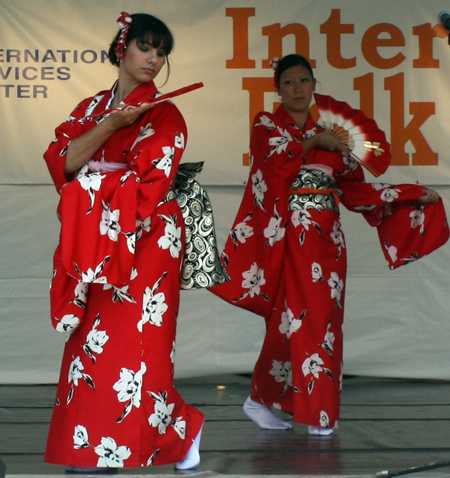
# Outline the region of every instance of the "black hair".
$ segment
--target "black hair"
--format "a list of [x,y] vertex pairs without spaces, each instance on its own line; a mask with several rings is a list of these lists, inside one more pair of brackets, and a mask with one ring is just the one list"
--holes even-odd
[[314,74],[311,66],[308,60],[304,57],[300,55],[296,54],[290,54],[283,57],[280,61],[276,70],[275,77],[275,83],[278,89],[279,85],[279,81],[283,72],[292,67],[299,65],[305,67],[310,73],[312,77],[313,81],[315,81]]
[[[166,24],[159,19],[149,14],[141,13],[131,14],[132,20],[126,40],[126,47],[132,40],[136,39],[138,44],[150,43],[153,48],[163,49],[167,57],[174,48],[174,41],[173,36]],[[113,65],[118,66],[120,62],[116,54],[116,47],[121,32],[119,30],[109,47],[108,54],[108,58]]]

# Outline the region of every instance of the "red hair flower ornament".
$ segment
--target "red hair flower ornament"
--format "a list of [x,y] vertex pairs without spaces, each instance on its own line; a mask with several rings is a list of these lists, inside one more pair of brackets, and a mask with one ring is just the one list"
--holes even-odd
[[270,62],[270,66],[273,68],[274,72],[274,85],[278,90],[278,70],[280,59],[281,58],[275,57],[274,56]]
[[123,59],[126,48],[126,41],[129,29],[131,25],[132,20],[131,16],[127,11],[123,11],[116,21],[118,25],[120,30],[120,34],[117,43],[115,51],[117,57],[119,61],[122,61]]

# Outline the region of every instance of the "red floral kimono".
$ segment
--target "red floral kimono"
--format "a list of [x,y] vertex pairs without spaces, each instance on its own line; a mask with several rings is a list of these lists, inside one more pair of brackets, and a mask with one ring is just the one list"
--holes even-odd
[[[185,457],[203,423],[203,415],[192,406],[186,405],[173,385],[173,373],[176,321],[179,306],[180,270],[185,238],[182,214],[177,201],[166,198],[185,147],[187,132],[184,119],[174,104],[167,102],[157,104],[140,117],[137,122],[116,132],[75,177],[66,177],[64,173],[65,156],[70,141],[88,131],[104,118],[114,93],[109,89],[81,102],[66,121],[56,129],[56,137],[44,156],[57,190],[61,195],[58,213],[61,219],[60,242],[54,257],[54,272],[51,290],[51,315],[55,329],[68,333],[46,452],[46,461],[63,465],[111,467],[133,467],[174,463]],[[137,104],[157,94],[154,83],[140,85],[123,101],[128,104]]]
[[251,399],[292,414],[295,422],[316,426],[336,427],[339,419],[343,360],[343,338],[342,333],[346,272],[346,247],[339,219],[338,205],[340,201],[349,209],[363,214],[371,225],[377,227],[384,254],[392,269],[415,260],[433,251],[447,241],[449,233],[442,201],[424,206],[414,201],[423,194],[423,187],[414,185],[393,186],[380,183],[366,184],[361,166],[353,159],[347,160],[341,153],[315,149],[304,157],[301,140],[321,132],[310,116],[303,134],[282,105],[274,114],[263,112],[258,114],[254,122],[250,146],[251,168],[248,184],[238,213],[222,256],[232,281],[215,287],[211,291],[233,304],[265,317],[267,331],[263,346],[253,374]]

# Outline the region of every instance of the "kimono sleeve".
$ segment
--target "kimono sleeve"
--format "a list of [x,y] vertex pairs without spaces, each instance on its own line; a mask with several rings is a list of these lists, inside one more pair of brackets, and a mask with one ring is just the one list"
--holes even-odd
[[138,202],[138,219],[143,220],[152,215],[157,207],[164,199],[174,179],[187,142],[187,128],[183,117],[177,107],[171,103],[164,103],[154,107],[143,119],[140,124],[139,132],[131,146],[128,162],[131,170],[137,177],[140,183]]
[[247,186],[239,210],[223,252],[222,260],[232,281],[214,287],[209,290],[232,304],[238,306],[265,317],[270,314],[280,281],[285,247],[285,231],[288,214],[288,207],[292,184],[299,174],[303,152],[303,144],[291,136],[284,123],[274,115],[263,112],[256,115],[251,136],[250,151],[251,166]]
[[341,180],[338,185],[342,193],[341,198],[344,205],[352,211],[362,213],[369,224],[376,228],[384,255],[390,268],[394,269],[414,261],[429,254],[446,243],[449,237],[449,230],[444,206],[441,198],[437,203],[421,204],[416,200],[423,195],[423,187],[411,184],[392,185],[387,183],[365,183],[350,177]]
[[71,140],[76,138],[84,133],[85,129],[82,120],[87,107],[92,102],[92,98],[87,98],[80,103],[71,113],[67,119],[55,129],[55,138],[50,144],[47,150],[44,154],[44,158],[57,191],[60,195],[63,185],[74,179],[74,175],[66,176],[64,170],[67,150]]

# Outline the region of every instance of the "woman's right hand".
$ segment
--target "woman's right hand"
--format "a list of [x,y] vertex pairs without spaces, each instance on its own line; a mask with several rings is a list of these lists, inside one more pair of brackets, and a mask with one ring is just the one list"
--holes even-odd
[[337,136],[330,132],[325,131],[306,139],[302,141],[304,148],[304,154],[306,155],[310,150],[315,148],[330,151],[341,151],[344,155],[348,155],[348,151],[340,140]]

